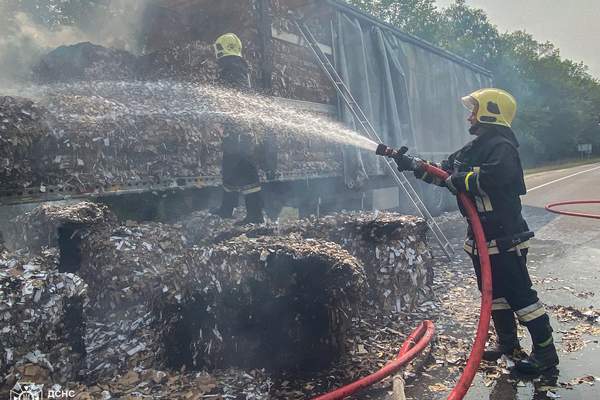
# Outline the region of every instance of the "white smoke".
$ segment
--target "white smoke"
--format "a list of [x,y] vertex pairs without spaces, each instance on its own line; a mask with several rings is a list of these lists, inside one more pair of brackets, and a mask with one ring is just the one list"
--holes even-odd
[[149,0],[114,0],[110,2],[107,8],[96,10],[90,15],[86,21],[80,21],[80,26],[70,25],[53,25],[51,28],[41,23],[29,12],[9,7],[9,2],[0,0],[0,87],[4,87],[28,80],[31,72],[31,67],[37,63],[44,54],[61,45],[68,45],[87,41],[109,47],[113,47],[135,52],[137,48],[137,35],[141,26],[143,15]]

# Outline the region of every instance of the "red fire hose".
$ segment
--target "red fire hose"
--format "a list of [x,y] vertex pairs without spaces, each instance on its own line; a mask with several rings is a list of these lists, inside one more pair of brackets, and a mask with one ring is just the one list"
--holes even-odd
[[[464,208],[475,238],[481,264],[482,296],[479,322],[474,344],[465,368],[456,386],[448,397],[449,400],[459,400],[465,396],[479,367],[487,338],[491,314],[492,300],[492,282],[491,267],[486,238],[475,207],[471,199],[464,193],[459,193],[458,197]],[[378,371],[357,381],[326,394],[312,400],[336,400],[345,398],[393,374],[409,362],[427,346],[433,336],[434,328],[432,321],[424,321],[409,337],[402,346],[397,357],[390,363]],[[422,164],[428,173],[444,180],[448,178],[448,173],[428,164]]]
[[[482,294],[479,320],[475,340],[464,370],[457,384],[449,396],[448,400],[458,400],[463,399],[469,389],[481,362],[485,346],[487,340],[492,308],[492,279],[491,266],[486,238],[477,211],[473,202],[466,193],[460,192],[458,197],[467,215],[467,218],[474,236],[479,257],[481,273],[481,296]],[[428,164],[424,164],[425,169],[431,174],[445,180],[449,175],[444,171]]]
[[351,395],[395,373],[418,355],[421,351],[425,349],[431,340],[435,329],[432,321],[424,321],[415,329],[403,344],[396,358],[390,363],[378,371],[372,374],[343,387],[326,394],[313,399],[314,400],[331,400],[342,399]]
[[585,200],[583,201],[571,201],[552,203],[545,206],[545,209],[550,212],[563,215],[579,217],[596,219],[600,219],[600,215],[565,211],[555,210],[554,208],[559,206],[570,205],[593,204],[600,204],[600,200]]

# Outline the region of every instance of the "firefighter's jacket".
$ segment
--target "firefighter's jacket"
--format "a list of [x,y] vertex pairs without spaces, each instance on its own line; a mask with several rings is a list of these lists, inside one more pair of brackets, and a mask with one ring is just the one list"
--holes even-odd
[[251,87],[250,83],[249,68],[248,64],[243,58],[235,56],[227,56],[218,60],[218,65],[219,69],[218,76],[218,81],[221,86],[227,87],[239,90],[249,90]]
[[[466,192],[475,203],[486,237],[490,254],[496,254],[502,251],[520,251],[528,247],[528,239],[532,235],[523,217],[520,196],[526,193],[522,167],[517,148],[519,143],[511,129],[496,125],[482,124],[477,127],[480,133],[475,139],[453,154],[440,166],[451,174],[452,183],[458,191]],[[471,254],[477,254],[471,229],[469,228],[464,249]],[[417,177],[430,182],[431,178],[422,173],[416,172]],[[465,211],[459,201],[460,212],[466,217]],[[444,182],[432,182],[444,186]]]

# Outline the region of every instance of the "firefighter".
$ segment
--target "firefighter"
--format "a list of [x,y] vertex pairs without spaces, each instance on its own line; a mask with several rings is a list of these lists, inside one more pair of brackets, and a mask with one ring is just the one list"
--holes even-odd
[[[232,218],[234,209],[238,203],[240,193],[244,196],[247,214],[241,224],[256,223],[264,223],[263,210],[263,202],[256,157],[257,143],[254,135],[242,131],[233,124],[226,124],[224,128],[222,144],[223,157],[222,162],[222,171],[223,193],[221,207],[213,212],[224,218]],[[218,64],[218,81],[220,85],[237,90],[250,90],[249,66],[242,57],[242,42],[234,33],[228,33],[219,37],[216,41],[214,47]]]
[[[447,187],[454,193],[465,192],[474,201],[485,232],[491,261],[493,285],[492,319],[497,335],[497,344],[485,350],[484,359],[492,362],[503,355],[516,356],[521,352],[515,320],[515,314],[520,323],[527,327],[533,342],[532,352],[526,359],[518,361],[515,368],[521,373],[535,375],[558,365],[559,361],[554,343],[549,318],[533,288],[526,266],[528,250],[528,241],[533,235],[522,215],[520,196],[526,193],[522,167],[517,148],[519,144],[511,128],[517,106],[514,97],[502,90],[490,88],[479,90],[461,99],[471,113],[468,119],[471,125],[469,132],[476,137],[461,149],[451,155],[440,167],[452,175],[444,182],[430,176],[407,156],[401,156],[397,161],[399,170],[414,170],[415,176],[427,182]],[[481,275],[479,259],[472,232],[469,227],[464,248],[472,259],[481,289]],[[462,214],[466,215],[460,204]]]

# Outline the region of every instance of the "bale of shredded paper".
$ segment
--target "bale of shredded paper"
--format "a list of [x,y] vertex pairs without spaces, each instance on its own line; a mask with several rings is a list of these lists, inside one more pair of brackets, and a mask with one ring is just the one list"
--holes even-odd
[[32,183],[33,168],[32,164],[34,160],[29,156],[33,147],[46,133],[48,128],[45,124],[45,116],[46,110],[33,102],[32,100],[18,97],[0,96],[0,183],[15,182],[17,187],[26,187]]
[[26,254],[13,254],[3,250],[0,254],[0,318],[2,322],[0,330],[0,346],[3,350],[0,356],[0,377],[4,382],[13,379],[18,369],[26,364],[36,365],[49,372],[47,377],[57,382],[63,382],[76,379],[86,354],[84,338],[85,324],[85,309],[87,305],[87,285],[77,275],[57,272],[58,257],[55,251],[45,251],[39,256],[30,256]]
[[225,220],[204,211],[194,213],[183,222],[185,234],[190,244],[207,245],[221,242],[240,235],[255,237],[266,235],[277,235],[298,234],[305,238],[312,238],[337,243],[363,263],[369,281],[371,294],[370,299],[377,305],[391,311],[410,310],[429,297],[428,283],[432,275],[432,257],[427,244],[427,225],[423,219],[417,217],[387,212],[370,213],[366,212],[354,213],[343,212],[317,218],[303,219],[284,224],[267,224],[238,226],[231,220]]
[[365,293],[366,279],[362,265],[337,244],[294,237],[261,237],[252,239],[242,236],[213,246],[188,250],[178,266],[165,278],[163,294],[154,299],[163,345],[163,356],[171,367],[187,366],[196,368],[207,367],[216,368],[228,366],[262,367],[278,371],[306,370],[323,368],[343,354],[345,347],[345,329]]
[[[290,108],[273,99],[241,93],[216,87],[168,81],[149,82],[82,82],[47,86],[36,95],[36,106],[47,111],[39,125],[32,125],[30,134],[21,134],[21,126],[7,124],[1,136],[17,142],[5,148],[10,152],[2,156],[5,178],[0,186],[1,190],[31,188],[43,191],[50,185],[90,192],[111,190],[116,187],[124,188],[153,183],[166,178],[202,177],[207,182],[217,185],[220,180],[223,136],[233,130],[244,132],[253,138],[252,156],[260,167],[262,179],[284,179],[317,176],[341,175],[342,169],[340,147],[319,133],[344,130],[342,126],[330,120],[307,114]],[[5,112],[7,121],[17,120],[20,109],[14,107]],[[312,127],[306,125],[307,120],[316,124]],[[28,160],[25,164],[13,160]]]
[[89,202],[78,202],[68,205],[42,204],[30,211],[18,216],[13,225],[13,241],[17,248],[27,248],[35,254],[46,247],[56,247],[66,251],[69,245],[77,246],[74,242],[78,242],[92,230],[99,230],[106,229],[117,221],[108,207]]

